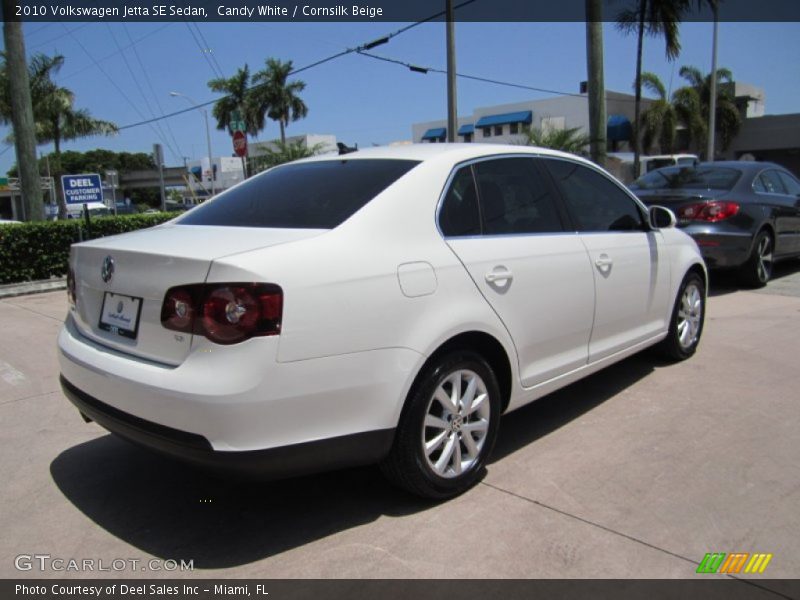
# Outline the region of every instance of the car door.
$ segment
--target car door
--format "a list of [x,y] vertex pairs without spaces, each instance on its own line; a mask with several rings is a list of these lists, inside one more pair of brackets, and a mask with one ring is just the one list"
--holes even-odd
[[515,345],[522,385],[528,388],[585,365],[588,358],[588,345],[594,312],[594,282],[586,250],[576,233],[564,230],[565,218],[548,177],[538,169],[532,156],[510,156],[475,162],[461,167],[453,176],[439,213],[439,224],[447,243],[464,265],[478,289],[505,325]]
[[800,253],[800,182],[792,175],[788,172],[784,171],[778,171],[778,175],[786,190],[789,202],[794,208],[792,215],[790,218],[790,224],[789,228],[791,232],[792,242],[789,246],[790,252],[795,253]]
[[776,233],[775,248],[775,255],[782,256],[795,252],[798,246],[797,196],[789,193],[781,176],[781,172],[776,169],[768,169],[761,172],[755,179],[753,183],[753,189],[758,197],[760,203],[767,207],[774,220],[774,225]]
[[595,292],[595,306],[594,323],[589,345],[589,362],[597,361],[651,338],[666,329],[671,307],[669,262],[662,235],[646,224],[644,210],[622,187],[600,171],[570,160],[546,158],[541,160],[556,182],[574,225],[587,249],[594,274]]

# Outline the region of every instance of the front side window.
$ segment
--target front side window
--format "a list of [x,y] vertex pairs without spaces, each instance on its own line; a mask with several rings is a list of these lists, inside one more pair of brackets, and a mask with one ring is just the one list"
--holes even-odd
[[582,165],[564,160],[547,159],[543,161],[561,189],[567,206],[579,231],[594,232],[623,231],[643,231],[644,227],[642,214],[634,200],[627,195],[619,186],[598,172]]
[[480,219],[477,194],[471,168],[467,166],[459,169],[453,179],[442,204],[439,216],[440,230],[445,237],[471,236],[480,234]]
[[549,182],[541,174],[532,158],[514,157],[477,162],[474,167],[478,185],[484,235],[492,235],[559,232],[563,231],[563,226]]
[[419,163],[411,160],[377,159],[343,159],[282,165],[249,179],[244,183],[221,194],[216,198],[194,209],[175,222],[180,225],[198,225],[275,228],[331,229],[339,225]]

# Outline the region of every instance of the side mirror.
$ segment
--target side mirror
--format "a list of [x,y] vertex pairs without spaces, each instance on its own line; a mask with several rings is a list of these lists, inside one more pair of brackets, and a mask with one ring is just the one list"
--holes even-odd
[[650,207],[649,212],[649,218],[651,226],[655,229],[660,229],[671,228],[675,226],[677,221],[676,216],[671,209],[661,206],[655,205]]

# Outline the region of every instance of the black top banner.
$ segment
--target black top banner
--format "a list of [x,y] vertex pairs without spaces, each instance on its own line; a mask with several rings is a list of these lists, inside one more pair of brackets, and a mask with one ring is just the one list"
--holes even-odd
[[[182,20],[204,22],[397,22],[442,21],[445,17],[445,0],[230,0],[2,0],[3,20],[17,20],[33,22],[71,21],[76,22],[168,22]],[[565,22],[586,20],[586,0],[453,0],[456,20],[466,22]],[[718,0],[718,21],[767,22],[800,22],[800,0]],[[611,22],[624,10],[636,10],[640,0],[601,0],[603,20]],[[714,20],[710,1],[690,3],[691,7],[682,17],[683,22]]]

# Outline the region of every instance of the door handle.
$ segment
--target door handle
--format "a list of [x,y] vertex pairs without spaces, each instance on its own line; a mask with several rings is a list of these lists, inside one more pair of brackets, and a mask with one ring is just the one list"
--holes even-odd
[[604,269],[613,266],[613,260],[605,254],[601,254],[595,261],[596,266],[601,269]]
[[511,271],[507,270],[496,270],[485,274],[485,280],[489,283],[495,283],[499,282],[513,279],[513,275]]

